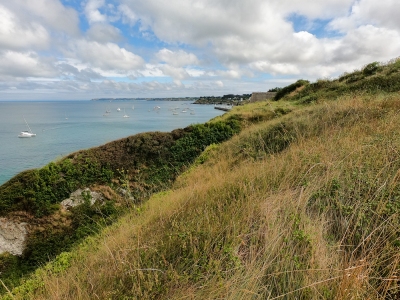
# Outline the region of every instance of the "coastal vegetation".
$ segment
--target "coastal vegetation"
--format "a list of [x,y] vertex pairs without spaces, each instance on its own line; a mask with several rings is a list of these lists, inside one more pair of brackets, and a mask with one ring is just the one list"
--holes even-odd
[[[337,79],[325,79],[312,83],[302,80],[277,91],[275,101],[257,102],[235,107],[229,112],[208,122],[167,133],[145,133],[72,154],[41,169],[23,172],[0,188],[1,208],[7,216],[25,213],[43,219],[59,214],[58,203],[70,192],[79,187],[94,187],[108,195],[106,205],[89,206],[88,202],[67,213],[77,238],[68,248],[56,250],[47,260],[36,260],[34,264],[43,266],[26,276],[17,272],[26,257],[1,256],[0,265],[14,280],[2,277],[3,299],[328,299],[398,299],[400,295],[399,276],[400,264],[400,172],[400,59],[384,64],[375,62]],[[48,249],[59,242],[36,237],[36,242],[43,241]],[[29,252],[37,248],[28,244]]]
[[251,94],[244,94],[240,95],[230,94],[226,94],[228,95],[218,96],[202,96],[197,99],[194,103],[197,104],[233,104],[237,105],[242,101],[250,100],[249,99],[251,96]]
[[[240,131],[240,122],[234,118],[204,124],[196,124],[183,129],[174,130],[170,133],[154,132],[144,133],[122,139],[94,148],[73,153],[57,162],[52,162],[40,169],[26,170],[0,186],[0,216],[30,224],[31,229],[22,256],[0,255],[0,278],[6,286],[12,287],[19,282],[19,278],[29,273],[58,254],[69,249],[87,236],[114,222],[118,216],[146,200],[152,193],[169,188],[177,175],[184,171],[207,146],[225,141]],[[83,195],[86,200],[84,204],[66,211],[60,206],[61,201],[69,197],[72,192],[87,187],[104,195],[106,201],[90,206],[90,194]],[[0,286],[0,290],[4,290],[4,286]]]

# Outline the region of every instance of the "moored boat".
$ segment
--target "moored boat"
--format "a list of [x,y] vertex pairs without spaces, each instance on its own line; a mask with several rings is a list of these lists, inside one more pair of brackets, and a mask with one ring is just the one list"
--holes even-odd
[[36,135],[36,134],[32,132],[30,127],[29,126],[27,122],[24,117],[24,120],[29,130],[30,131],[21,131],[19,135],[17,136],[21,138],[26,138],[35,137]]

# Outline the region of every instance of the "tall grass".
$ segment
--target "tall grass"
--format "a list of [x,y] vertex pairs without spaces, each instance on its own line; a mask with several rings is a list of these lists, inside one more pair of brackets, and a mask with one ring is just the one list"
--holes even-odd
[[377,97],[344,97],[336,102],[319,103],[269,121],[255,124],[222,145],[210,148],[197,166],[178,178],[171,191],[154,195],[149,201],[122,218],[119,222],[71,253],[67,267],[57,272],[44,272],[36,278],[37,285],[22,292],[13,291],[15,299],[25,298],[38,299],[399,299],[399,273],[400,151],[400,98],[396,96]]

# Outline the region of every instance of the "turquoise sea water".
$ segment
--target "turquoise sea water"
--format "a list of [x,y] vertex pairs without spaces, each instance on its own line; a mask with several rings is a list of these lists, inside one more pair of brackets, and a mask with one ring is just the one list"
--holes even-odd
[[[72,152],[101,145],[114,140],[142,132],[155,131],[161,131],[168,132],[177,128],[182,128],[192,124],[203,123],[223,113],[209,105],[193,105],[189,102],[179,101],[151,101],[134,100],[130,101],[57,101],[0,102],[0,184],[2,184],[23,170],[41,167]],[[29,138],[17,138],[20,132],[27,129],[24,117],[36,137]],[[125,112],[130,118],[122,118]],[[111,112],[104,116],[107,109]],[[173,114],[174,110],[179,114]]]

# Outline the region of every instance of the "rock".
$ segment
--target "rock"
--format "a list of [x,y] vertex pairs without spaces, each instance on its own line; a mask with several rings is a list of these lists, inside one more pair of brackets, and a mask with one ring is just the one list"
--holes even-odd
[[82,192],[89,192],[91,197],[90,200],[90,204],[92,205],[97,202],[100,201],[104,201],[102,195],[96,192],[92,192],[89,188],[85,188],[84,190],[80,189],[70,194],[70,198],[63,200],[60,204],[63,208],[67,210],[73,207],[75,207],[79,205],[84,203],[84,199],[82,196]]
[[14,222],[5,218],[0,218],[0,254],[7,252],[13,255],[22,255],[24,248],[25,244],[25,240],[28,232],[26,228],[27,224],[24,222],[20,223]]

